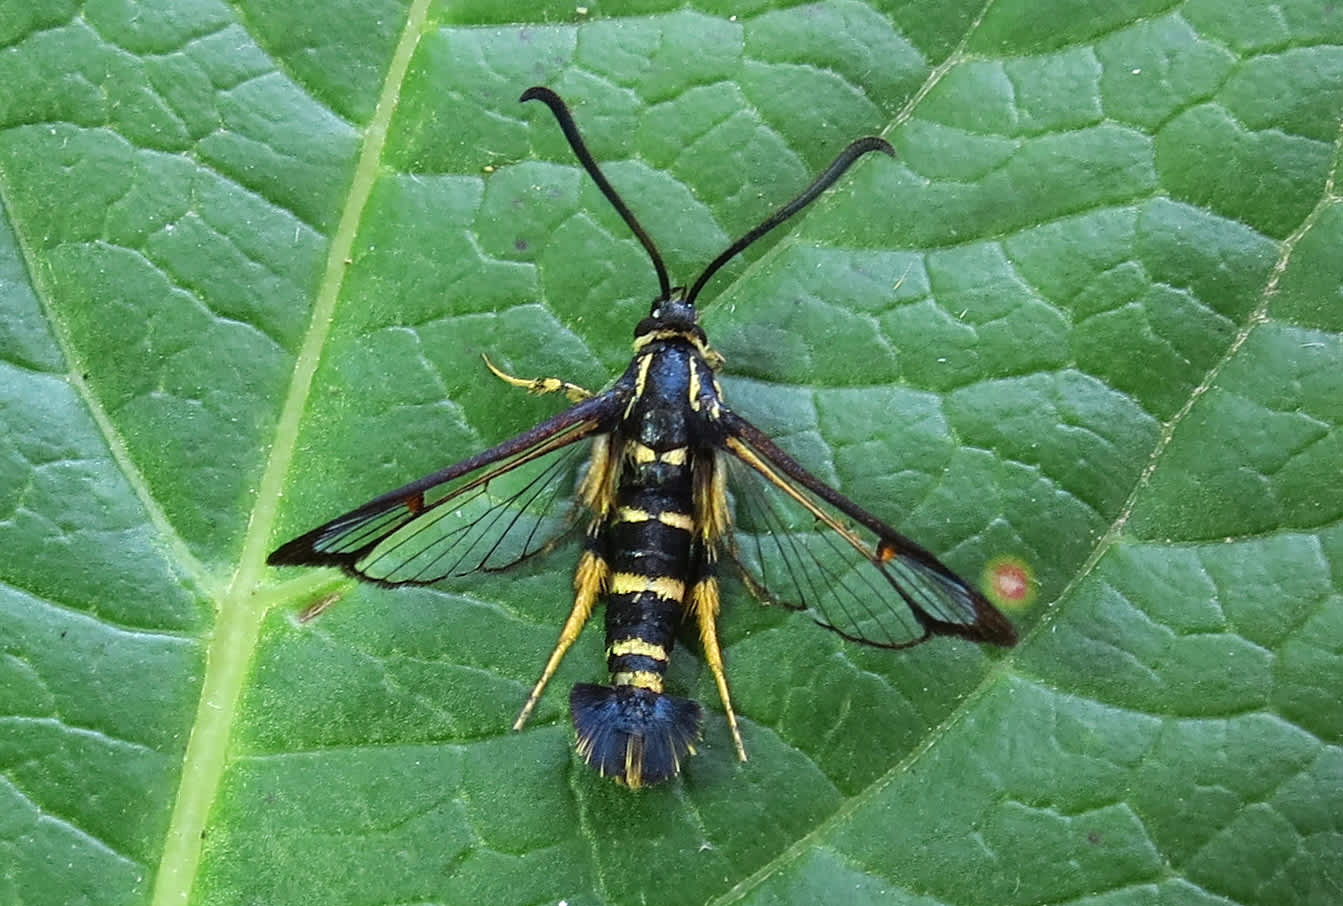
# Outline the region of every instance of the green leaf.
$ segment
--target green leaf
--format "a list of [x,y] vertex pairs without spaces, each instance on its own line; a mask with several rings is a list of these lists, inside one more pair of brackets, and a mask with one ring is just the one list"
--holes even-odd
[[[1343,307],[1343,18],[1324,0],[1263,4],[1120,2],[682,4],[92,3],[0,4],[0,897],[5,903],[1045,903],[1334,904],[1343,888]],[[600,626],[575,645],[525,732],[508,730],[569,609],[573,545],[506,575],[427,590],[370,589],[323,570],[270,570],[266,551],[321,520],[529,426],[559,407],[493,381],[479,361],[599,387],[629,361],[629,335],[656,289],[642,250],[579,169],[548,113],[515,100],[531,84],[551,85],[571,103],[594,153],[661,246],[678,283],[798,189],[855,136],[883,133],[900,156],[865,160],[812,209],[712,281],[703,310],[731,402],[830,481],[974,578],[1007,561],[1027,570],[1034,601],[1013,611],[1025,640],[1008,653],[942,640],[902,654],[860,649],[727,587],[721,633],[751,761],[738,764],[696,645],[677,649],[668,684],[707,705],[706,739],[678,782],[634,794],[597,777],[573,755],[564,690],[602,675]]]

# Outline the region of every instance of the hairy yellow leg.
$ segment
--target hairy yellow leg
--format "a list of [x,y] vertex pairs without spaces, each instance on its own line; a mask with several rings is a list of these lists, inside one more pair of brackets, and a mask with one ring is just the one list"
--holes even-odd
[[712,673],[725,710],[730,731],[740,760],[746,761],[747,757],[731,701],[716,631],[716,619],[719,608],[718,584],[715,577],[702,578],[693,588],[692,605],[695,613],[705,659]]
[[534,394],[539,395],[556,392],[563,392],[572,402],[579,402],[590,398],[594,395],[584,388],[554,377],[527,379],[520,378],[510,375],[496,367],[486,356],[482,355],[486,365],[495,376],[511,385],[525,389]]
[[544,669],[513,726],[513,730],[521,730],[529,718],[550,679],[557,669],[569,647],[576,641],[591,613],[596,600],[605,587],[609,573],[609,566],[597,555],[589,551],[582,555],[574,580],[576,593],[573,608],[561,631],[559,639]]

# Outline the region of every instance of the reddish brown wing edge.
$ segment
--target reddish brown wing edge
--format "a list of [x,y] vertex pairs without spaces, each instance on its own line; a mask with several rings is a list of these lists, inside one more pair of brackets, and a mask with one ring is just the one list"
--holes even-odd
[[[821,624],[851,641],[883,648],[909,647],[936,635],[955,636],[978,642],[1008,647],[1017,644],[1018,636],[1014,625],[978,591],[926,549],[909,539],[813,475],[759,429],[735,413],[724,408],[717,421],[724,434],[723,449],[809,509],[821,520],[824,514],[815,501],[807,502],[801,498],[812,495],[875,534],[877,539],[876,549],[868,553],[855,546],[895,589],[927,634],[907,643],[893,645],[854,635],[818,619]],[[915,572],[928,572],[963,591],[973,610],[974,620],[956,622],[939,619],[918,603],[905,583],[885,566],[886,561],[899,558]],[[751,458],[758,458],[795,484],[791,489],[781,487],[778,477],[763,472]],[[742,566],[749,582],[752,575]]]
[[[377,497],[346,513],[284,543],[269,554],[266,563],[273,566],[334,566],[360,579],[385,585],[428,584],[436,579],[423,582],[388,582],[361,572],[356,565],[387,537],[425,511],[424,494],[431,489],[502,462],[533,452],[539,457],[606,431],[627,400],[627,394],[617,387],[607,391],[573,406],[528,430],[488,449]],[[320,549],[325,542],[380,519],[386,520],[366,541],[351,549],[334,551]],[[435,508],[448,503],[462,491],[475,487],[473,482],[431,504]],[[484,477],[502,473],[534,457],[528,456]]]

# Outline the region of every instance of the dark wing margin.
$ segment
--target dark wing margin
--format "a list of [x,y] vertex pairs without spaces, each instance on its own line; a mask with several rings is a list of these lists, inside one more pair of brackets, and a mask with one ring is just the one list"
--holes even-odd
[[[502,569],[543,549],[572,526],[578,503],[572,499],[573,480],[586,445],[578,442],[606,432],[626,402],[627,392],[614,388],[567,409],[527,431],[464,460],[380,496],[280,546],[266,558],[269,565],[333,565],[357,577],[387,585],[426,584],[451,576]],[[557,514],[556,503],[570,504]]]
[[719,418],[736,500],[737,519],[730,546],[752,592],[767,602],[807,611],[818,623],[852,641],[884,648],[906,648],[942,634],[1005,646],[1016,644],[1017,634],[1011,623],[981,594],[931,554],[814,476],[756,427],[726,409]]

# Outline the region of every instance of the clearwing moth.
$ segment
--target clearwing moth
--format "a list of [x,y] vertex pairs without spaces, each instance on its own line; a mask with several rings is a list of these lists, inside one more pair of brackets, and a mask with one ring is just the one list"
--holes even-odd
[[[1005,646],[1016,643],[1015,628],[976,590],[931,554],[816,477],[725,403],[716,373],[722,362],[699,323],[694,301],[714,274],[741,251],[809,204],[867,152],[894,153],[887,141],[873,136],[854,140],[807,188],[725,249],[688,288],[672,286],[656,246],[591,156],[566,105],[550,88],[532,87],[520,99],[542,101],[552,112],[579,161],[646,250],[660,287],[648,314],[634,329],[634,355],[623,375],[597,394],[557,378],[518,379],[485,362],[499,379],[537,394],[561,392],[574,404],[530,430],[364,504],[280,546],[267,558],[271,565],[332,565],[362,579],[386,585],[425,584],[478,571],[502,570],[548,548],[587,516],[571,613],[513,728],[520,730],[598,601],[604,598],[609,685],[579,684],[571,690],[570,705],[580,756],[602,774],[634,788],[676,776],[700,735],[699,703],[664,692],[664,677],[678,624],[693,619],[739,758],[747,757],[730,697],[717,633],[719,560],[735,564],[750,591],[762,601],[808,612],[818,623],[852,642],[899,650],[941,634]],[[585,461],[575,504],[566,505],[578,466]],[[736,516],[727,502],[731,482]]]

